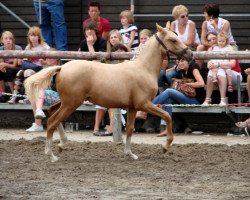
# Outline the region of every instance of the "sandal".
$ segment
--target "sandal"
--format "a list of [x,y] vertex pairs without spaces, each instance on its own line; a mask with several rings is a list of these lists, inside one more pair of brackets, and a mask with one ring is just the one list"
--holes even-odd
[[233,92],[233,88],[232,85],[228,85],[228,89],[227,87],[228,92]]
[[211,103],[211,98],[207,98],[209,97],[205,98],[205,102],[204,100],[203,104],[200,105],[202,106],[209,106]]
[[221,98],[221,100],[219,106],[222,107],[227,106],[226,98]]
[[92,134],[95,136],[111,136],[114,134],[112,132],[104,131],[96,131]]
[[239,128],[246,128],[247,126],[247,125],[246,121],[241,122],[243,121],[241,121],[234,124]]

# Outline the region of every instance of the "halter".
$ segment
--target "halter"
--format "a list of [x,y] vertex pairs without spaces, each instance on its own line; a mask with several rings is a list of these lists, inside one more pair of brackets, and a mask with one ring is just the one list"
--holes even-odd
[[168,58],[168,62],[170,59],[170,57],[169,53],[171,53],[177,56],[177,58],[181,58],[183,57],[190,62],[190,59],[185,56],[184,57],[185,52],[190,48],[187,47],[185,48],[181,51],[176,53],[168,49],[166,46],[161,40],[158,36],[159,35],[155,34],[154,35],[156,39],[165,50]]

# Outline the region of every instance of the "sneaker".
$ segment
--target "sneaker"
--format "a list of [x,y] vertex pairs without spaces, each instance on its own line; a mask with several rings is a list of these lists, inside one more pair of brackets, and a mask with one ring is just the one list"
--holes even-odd
[[46,116],[42,110],[38,108],[35,112],[35,118],[38,119],[42,119],[46,118]]
[[44,130],[42,125],[37,125],[36,123],[32,123],[32,126],[28,129],[25,130],[28,132],[42,132]]
[[17,103],[17,96],[13,95],[8,102],[9,104],[13,104]]
[[28,98],[26,97],[25,99],[17,101],[19,102],[17,103],[24,104],[30,104],[30,102]]

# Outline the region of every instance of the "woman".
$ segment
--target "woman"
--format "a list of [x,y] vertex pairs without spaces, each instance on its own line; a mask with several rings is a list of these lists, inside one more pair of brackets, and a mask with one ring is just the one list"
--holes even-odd
[[[205,84],[203,79],[200,73],[199,68],[195,62],[191,60],[190,64],[187,60],[181,58],[178,62],[178,69],[181,70],[182,75],[182,79],[183,78],[193,79],[194,82],[186,83],[188,85],[196,89],[196,96],[194,97],[189,96],[177,90],[170,88],[168,88],[163,92],[154,98],[153,103],[156,104],[200,104],[202,99],[202,94],[203,88]],[[168,106],[163,106],[162,109],[166,111],[171,115],[172,115],[172,107]],[[158,135],[159,136],[165,136],[167,135],[167,131],[165,130]],[[161,125],[166,125],[165,121],[161,120]]]
[[195,22],[194,22],[188,18],[188,14],[189,12],[187,8],[183,5],[177,5],[179,6],[175,6],[172,11],[172,15],[174,18],[176,20],[171,23],[171,30],[177,33],[178,36],[181,41],[187,46],[193,49],[194,49],[200,44],[200,40],[198,35],[196,27]]
[[[219,5],[213,3],[209,3],[204,6],[203,11],[205,20],[202,24],[201,35],[201,44],[197,47],[197,51],[207,51],[210,46],[206,36],[208,32],[214,32],[218,34],[218,33],[223,32],[227,34],[229,39],[229,44],[234,47],[235,50],[238,50],[238,48],[232,34],[230,22],[227,20],[220,17],[219,16],[220,12]],[[201,67],[203,63],[203,61],[201,60],[197,60],[197,64]]]

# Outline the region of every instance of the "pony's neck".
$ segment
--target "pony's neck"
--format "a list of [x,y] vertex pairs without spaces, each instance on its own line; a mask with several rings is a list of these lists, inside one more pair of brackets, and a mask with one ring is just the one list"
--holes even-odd
[[158,42],[155,38],[155,36],[151,36],[153,37],[147,42],[142,52],[138,57],[138,60],[143,63],[142,68],[146,69],[148,71],[152,74],[154,74],[158,77],[160,72],[163,60],[163,56]]

